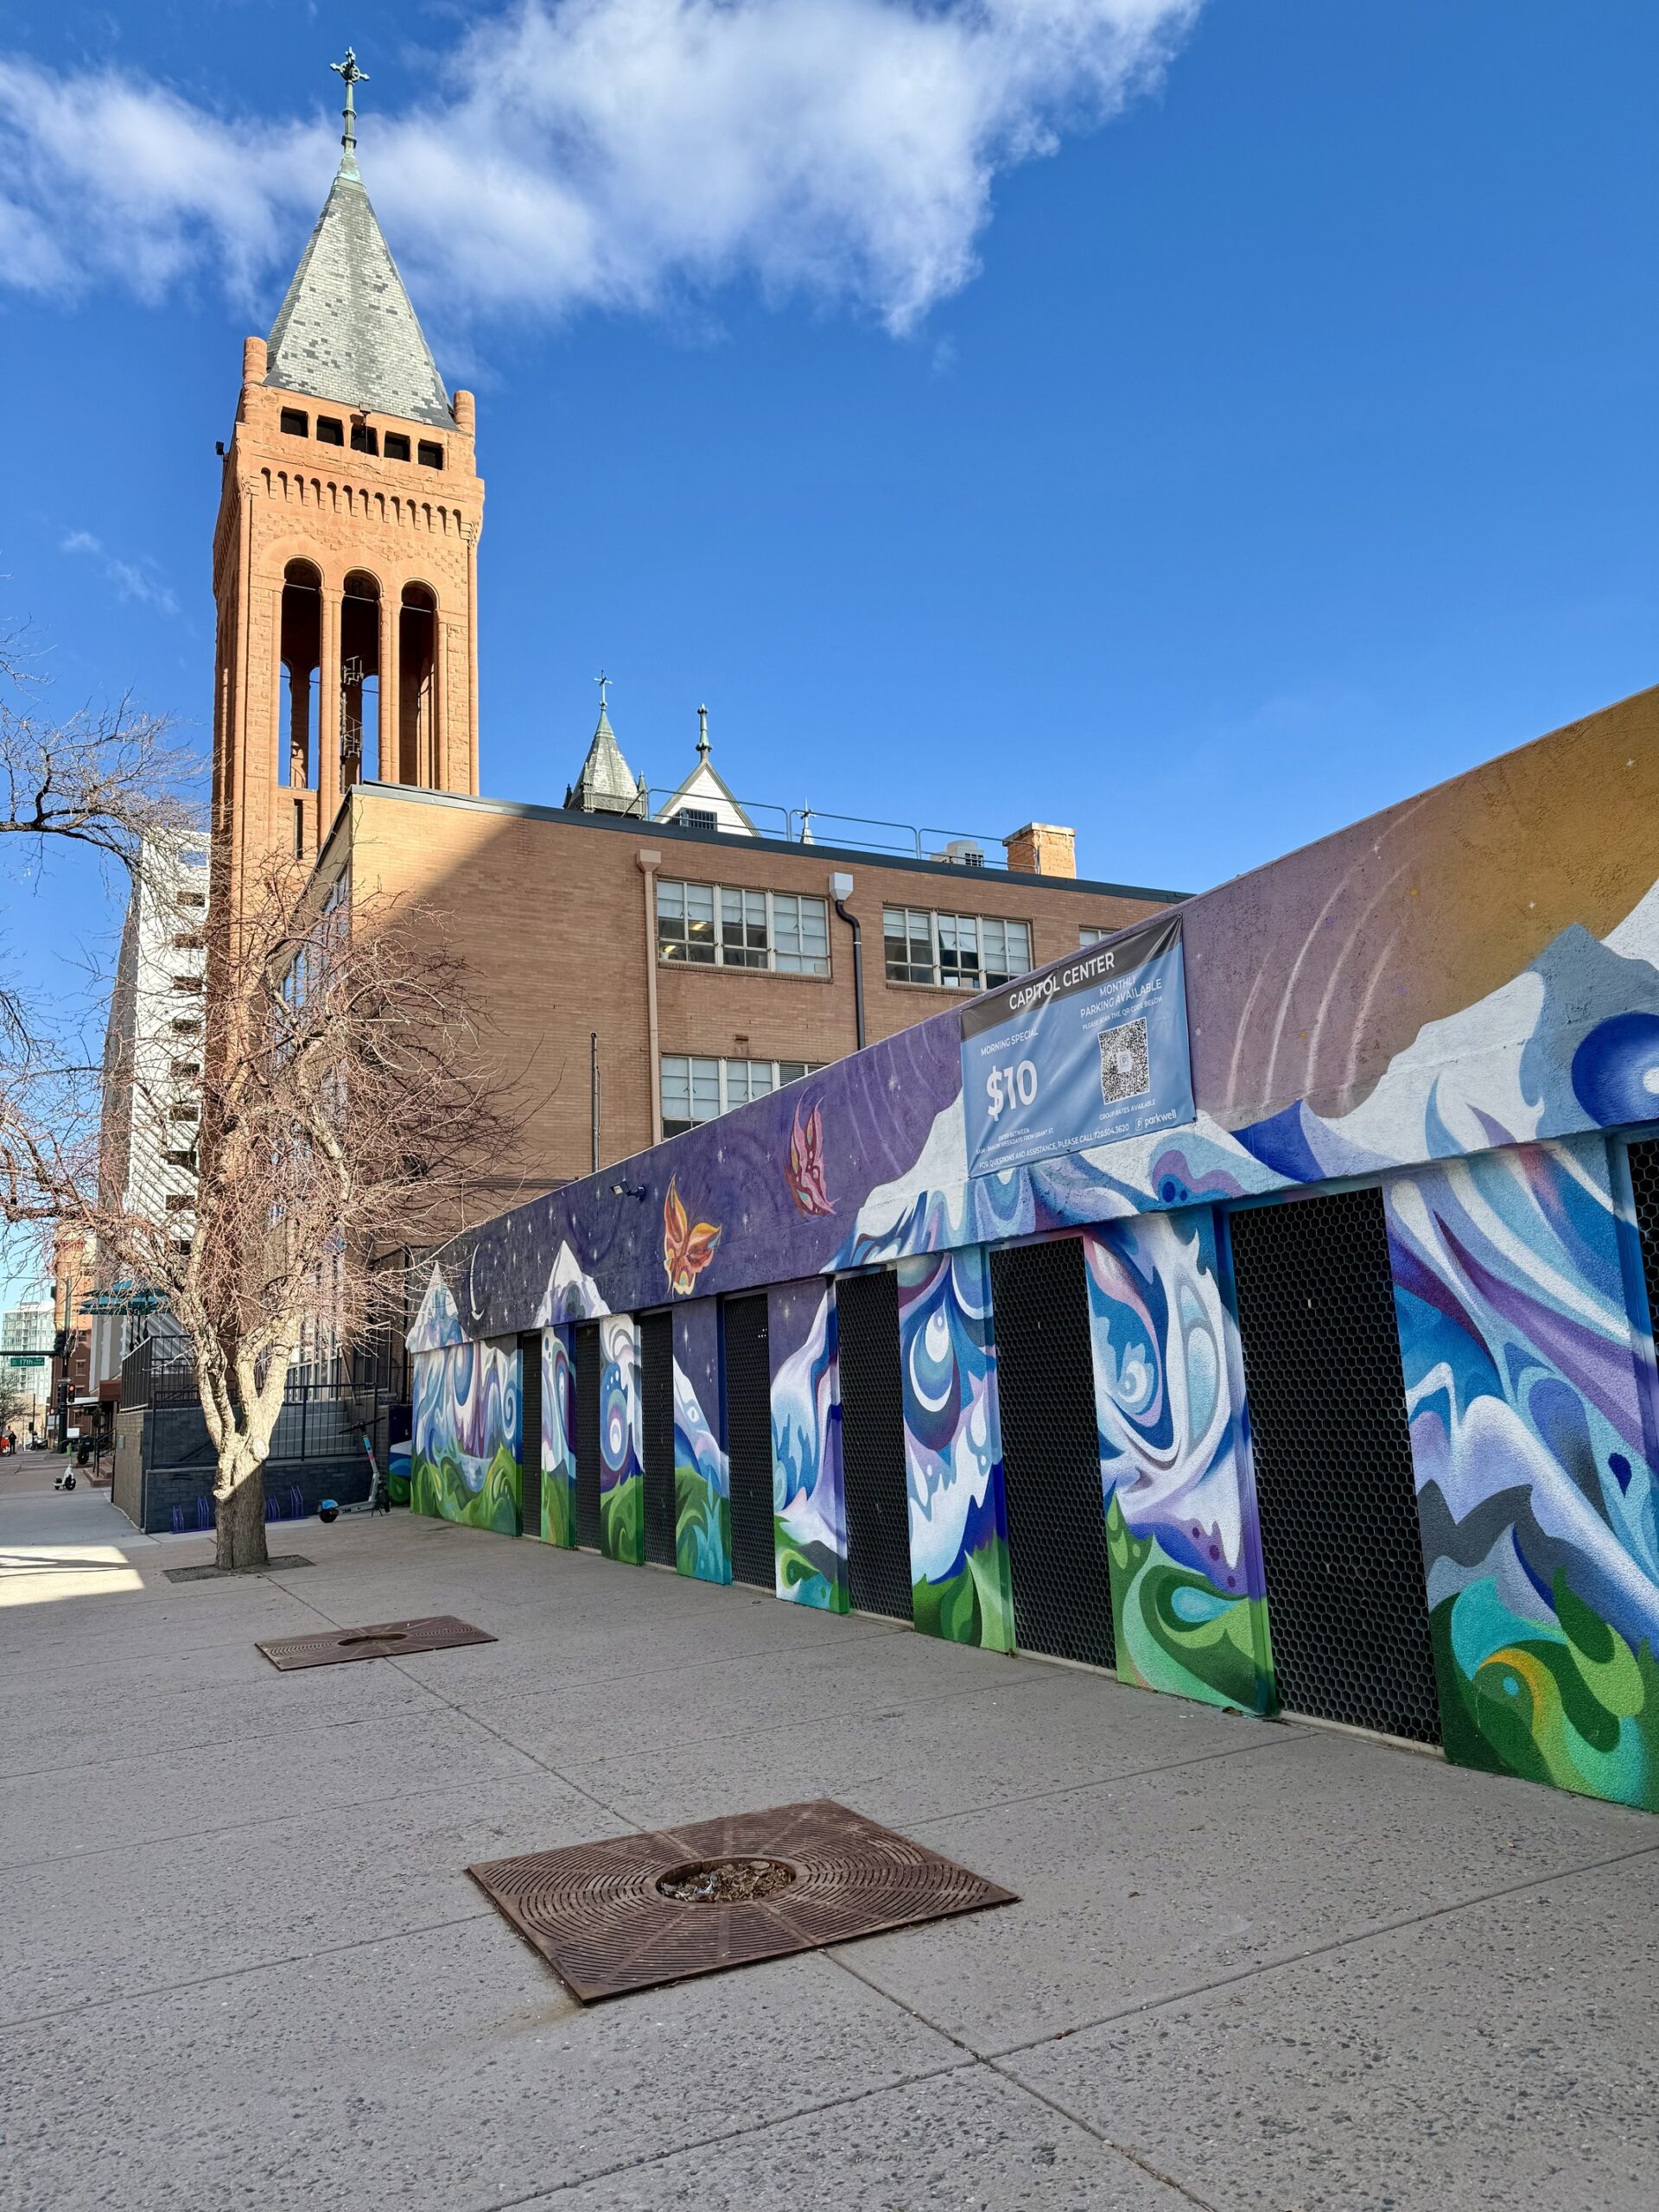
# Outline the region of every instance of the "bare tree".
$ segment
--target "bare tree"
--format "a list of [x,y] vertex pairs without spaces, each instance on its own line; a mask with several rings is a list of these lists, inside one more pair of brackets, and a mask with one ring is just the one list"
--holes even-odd
[[[234,906],[218,879],[208,904],[194,1191],[159,1205],[110,1190],[96,1143],[98,1081],[67,1068],[0,1122],[0,1188],[11,1217],[66,1223],[93,1233],[107,1264],[165,1304],[188,1348],[216,1460],[218,1564],[232,1569],[264,1562],[264,1467],[296,1356],[329,1357],[403,1309],[402,1274],[372,1264],[389,1251],[440,1246],[468,1224],[468,1190],[481,1160],[502,1157],[514,1132],[504,1089],[465,1014],[461,968],[412,910],[376,893],[353,900],[345,881],[327,892],[302,863],[276,859],[241,882]],[[176,1148],[176,1093],[137,1059],[114,1077],[131,1084],[136,1125]]]
[[60,721],[41,710],[47,690],[30,667],[16,632],[0,636],[0,835],[61,840],[92,849],[130,868],[147,839],[179,834],[194,826],[197,811],[188,794],[202,772],[200,756],[177,741],[170,719],[137,710],[126,698],[108,709],[84,709]]

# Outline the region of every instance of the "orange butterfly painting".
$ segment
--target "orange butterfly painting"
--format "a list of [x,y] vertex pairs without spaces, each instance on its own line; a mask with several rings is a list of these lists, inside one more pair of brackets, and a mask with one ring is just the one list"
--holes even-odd
[[664,1262],[671,1294],[686,1296],[692,1292],[697,1276],[711,1260],[721,1234],[721,1226],[705,1222],[693,1224],[678,1194],[676,1179],[671,1178],[664,1208]]

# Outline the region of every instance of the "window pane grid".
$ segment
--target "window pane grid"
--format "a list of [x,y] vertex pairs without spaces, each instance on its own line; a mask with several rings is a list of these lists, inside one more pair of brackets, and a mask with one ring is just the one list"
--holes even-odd
[[1032,963],[1029,925],[1020,921],[886,907],[883,917],[883,938],[887,980],[970,990],[995,988],[1029,970]]
[[658,959],[823,976],[830,974],[827,901],[814,896],[664,881],[657,888]]
[[664,1137],[677,1135],[817,1071],[824,1064],[803,1061],[774,1062],[664,1055],[658,1071]]

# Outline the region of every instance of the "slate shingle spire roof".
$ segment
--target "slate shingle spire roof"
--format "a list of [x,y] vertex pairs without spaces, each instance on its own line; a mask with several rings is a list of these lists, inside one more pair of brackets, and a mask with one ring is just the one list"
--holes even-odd
[[588,811],[639,813],[649,810],[642,803],[640,789],[622,753],[611,725],[606,706],[601,702],[597,727],[577,780],[566,790],[565,807]]
[[449,400],[356,167],[352,140],[269,337],[267,385],[346,406],[445,428],[454,427]]

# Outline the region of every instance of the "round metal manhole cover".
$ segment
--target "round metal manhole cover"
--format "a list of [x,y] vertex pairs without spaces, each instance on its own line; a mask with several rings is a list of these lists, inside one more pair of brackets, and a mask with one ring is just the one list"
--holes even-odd
[[761,1900],[788,1886],[796,1880],[797,1869],[787,1861],[758,1857],[690,1862],[670,1870],[656,1882],[659,1894],[679,1902],[699,1904],[732,1904]]
[[[1013,1901],[1014,1894],[832,1801],[813,1801],[665,1831],[620,1836],[573,1847],[473,1866],[467,1871],[518,1932],[548,1961],[577,1997],[588,2001]],[[675,1884],[742,1886],[741,1868],[787,1869],[788,1878],[775,1884],[758,1875],[748,1895],[675,1896]]]

